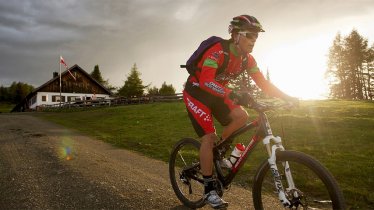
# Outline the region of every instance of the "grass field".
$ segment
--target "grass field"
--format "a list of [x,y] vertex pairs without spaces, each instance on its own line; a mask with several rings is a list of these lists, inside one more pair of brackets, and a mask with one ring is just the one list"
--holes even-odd
[[[336,101],[304,101],[299,108],[290,112],[280,112],[268,114],[275,135],[283,136],[283,141],[286,148],[290,150],[297,150],[310,154],[320,161],[333,173],[344,192],[347,202],[352,209],[374,209],[374,183],[373,179],[374,169],[374,103],[370,102]],[[174,103],[161,103],[94,109],[83,111],[72,110],[68,111],[43,113],[35,113],[35,115],[77,130],[88,135],[120,147],[136,151],[150,157],[167,161],[173,144],[183,137],[196,137],[188,118],[183,103],[178,102]],[[257,167],[264,159],[266,155],[263,146],[259,144],[249,158],[244,168],[236,179],[237,184],[251,186],[252,178]],[[237,141],[248,142],[247,138],[240,137]],[[249,110],[250,116],[255,117],[254,113]],[[219,134],[222,127],[217,127]]]
[[14,108],[15,104],[4,103],[0,103],[0,113],[8,113]]

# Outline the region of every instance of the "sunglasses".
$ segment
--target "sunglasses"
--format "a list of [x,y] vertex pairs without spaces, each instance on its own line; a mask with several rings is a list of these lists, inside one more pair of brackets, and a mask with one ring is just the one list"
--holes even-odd
[[243,35],[247,38],[249,39],[253,39],[256,38],[257,40],[258,36],[258,33],[256,32],[237,32],[242,35]]

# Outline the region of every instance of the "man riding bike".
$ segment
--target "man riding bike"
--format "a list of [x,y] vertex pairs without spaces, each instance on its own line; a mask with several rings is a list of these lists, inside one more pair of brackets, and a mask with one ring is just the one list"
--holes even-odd
[[[249,74],[259,88],[267,94],[291,102],[296,102],[298,99],[288,96],[268,81],[265,78],[258,68],[254,57],[250,54],[258,37],[259,33],[264,31],[260,23],[255,17],[248,15],[242,15],[234,17],[229,26],[229,32],[231,36],[229,47],[229,61],[227,66],[221,73],[216,70],[223,65],[224,59],[224,50],[219,42],[210,47],[203,55],[200,61],[198,61],[196,72],[188,77],[183,94],[184,99],[190,120],[198,136],[201,137],[201,146],[199,151],[201,170],[203,174],[204,182],[204,200],[214,208],[228,207],[228,203],[218,196],[214,186],[215,181],[212,177],[213,161],[213,152],[214,142],[218,139],[213,122],[212,115],[225,127],[222,134],[223,140],[236,130],[245,125],[248,119],[248,114],[240,105],[247,104],[249,99],[247,94],[241,94],[227,88],[226,85],[245,71]],[[246,57],[247,61],[243,62]],[[246,63],[246,67],[242,67]]]

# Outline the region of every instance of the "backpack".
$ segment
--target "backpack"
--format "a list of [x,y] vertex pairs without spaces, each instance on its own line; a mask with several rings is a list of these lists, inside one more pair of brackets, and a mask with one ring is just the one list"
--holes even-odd
[[220,38],[221,37],[212,36],[202,42],[197,49],[186,62],[186,65],[180,65],[181,68],[186,68],[189,74],[191,75],[195,75],[196,70],[200,69],[196,66],[200,60],[205,52],[212,46],[217,43],[220,42],[222,46],[224,55],[224,61],[222,66],[217,69],[218,74],[224,71],[226,68],[228,64],[229,58],[229,46],[230,42],[231,41]]

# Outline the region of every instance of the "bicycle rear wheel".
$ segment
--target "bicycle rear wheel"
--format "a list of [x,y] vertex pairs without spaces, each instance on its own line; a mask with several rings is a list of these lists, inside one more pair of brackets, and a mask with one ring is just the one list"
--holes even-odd
[[[287,198],[293,205],[291,209],[345,209],[346,207],[343,195],[337,183],[329,171],[317,161],[304,153],[292,151],[277,151],[277,166],[286,195]],[[259,167],[255,176],[252,192],[255,209],[285,209],[278,199],[278,194],[275,188],[274,179],[267,160]],[[285,176],[285,169],[284,164],[286,160],[289,164],[296,189],[290,189]]]
[[181,202],[186,206],[194,209],[199,208],[205,205],[203,197],[204,189],[203,181],[203,177],[201,172],[199,160],[199,156],[200,142],[194,139],[186,138],[179,141],[174,147],[171,153],[169,164],[169,175],[172,187],[176,195]]

